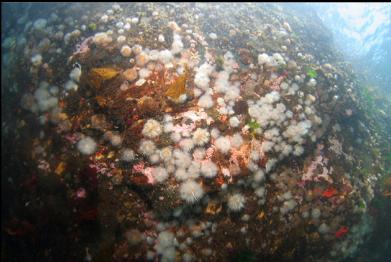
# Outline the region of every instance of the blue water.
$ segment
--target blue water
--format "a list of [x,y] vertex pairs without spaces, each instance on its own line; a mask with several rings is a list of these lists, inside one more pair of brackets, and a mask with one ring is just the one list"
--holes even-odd
[[315,3],[317,4],[307,4],[312,7],[328,29],[332,32],[335,43],[338,48],[357,70],[366,74],[369,83],[380,88],[385,94],[390,95],[391,91],[391,3]]

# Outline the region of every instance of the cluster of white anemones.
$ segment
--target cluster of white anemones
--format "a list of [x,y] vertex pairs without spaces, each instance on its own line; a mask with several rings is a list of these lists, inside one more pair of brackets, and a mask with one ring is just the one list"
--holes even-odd
[[258,56],[258,63],[259,65],[263,65],[267,67],[275,67],[286,64],[285,63],[285,61],[281,54],[277,53],[275,53],[271,56],[265,53],[263,53]]
[[175,246],[177,243],[175,236],[172,232],[168,231],[164,231],[159,234],[159,235],[156,241],[155,249],[157,253],[157,254],[161,255],[162,259],[162,261],[174,261],[175,259],[176,253]]
[[20,104],[23,109],[28,110],[36,114],[41,113],[39,116],[39,122],[44,125],[48,120],[53,123],[56,124],[60,123],[61,119],[60,120],[62,110],[58,105],[58,96],[60,91],[59,87],[55,86],[50,86],[48,82],[43,81],[39,84],[39,88],[35,90],[33,95],[29,93],[24,94],[21,99]]
[[203,92],[203,95],[199,98],[198,102],[198,106],[202,107],[203,108],[209,108],[213,106],[214,102],[211,95],[213,94],[213,90],[209,88],[210,78],[211,73],[214,71],[214,67],[209,64],[209,63],[206,62],[200,66],[196,71],[196,76],[195,74],[194,82],[197,87],[194,91],[195,96],[200,96]]
[[183,49],[184,46],[182,41],[182,37],[178,34],[175,32],[173,32],[173,42],[172,44],[171,51],[174,55],[180,53]]
[[206,91],[209,89],[210,75],[213,72],[214,68],[213,66],[206,62],[200,66],[196,71],[196,74],[194,80],[195,85],[202,90]]
[[[236,99],[240,96],[240,91],[239,87],[241,82],[233,82],[229,81],[230,76],[233,71],[234,66],[236,63],[233,56],[231,52],[226,52],[224,55],[224,62],[223,66],[224,70],[218,73],[213,88],[214,92],[222,94],[224,96],[217,99],[217,102],[219,106],[219,113],[225,115],[227,114],[232,115],[234,114],[233,108],[232,108],[234,104]],[[240,124],[238,122],[234,117],[230,122],[232,128]]]
[[243,143],[243,139],[240,133],[235,133],[234,135],[230,136],[219,136],[219,134],[216,134],[214,144],[219,151],[224,154],[228,154],[231,150],[233,148],[239,148]]
[[[190,111],[183,114],[182,125],[178,124],[174,126],[172,117],[167,114],[163,117],[162,123],[150,118],[143,126],[142,133],[146,138],[141,141],[139,148],[139,152],[148,158],[150,163],[158,166],[152,167],[152,175],[156,182],[161,183],[168,179],[169,175],[173,174],[176,180],[182,182],[179,188],[180,195],[182,199],[189,203],[193,203],[201,199],[204,193],[201,184],[195,181],[202,176],[206,179],[216,177],[218,170],[217,165],[211,160],[205,159],[206,155],[204,147],[210,140],[211,134],[207,128],[198,128],[192,131],[195,127],[194,123],[184,124],[187,120],[195,121],[199,119],[203,119],[207,116],[201,112],[196,112]],[[177,148],[173,149],[173,147],[169,146],[159,149],[151,139],[158,137],[162,132],[170,134],[173,141],[177,144]],[[243,140],[240,134],[236,134],[228,140],[234,140],[234,145],[239,146],[242,144]]]
[[[232,148],[239,148],[243,143],[243,138],[239,132],[230,135],[221,136],[219,130],[214,128],[209,132],[208,128],[187,129],[174,126],[172,117],[166,114],[162,123],[150,118],[144,125],[142,133],[145,138],[141,142],[137,151],[149,159],[150,164],[156,165],[152,169],[152,175],[157,182],[164,182],[170,174],[174,174],[175,179],[182,182],[179,189],[181,198],[190,203],[198,201],[203,195],[202,185],[194,180],[202,176],[206,178],[214,178],[218,171],[217,165],[210,160],[205,160],[205,151],[202,147],[209,143],[211,136],[214,140],[214,145],[222,154],[228,154]],[[251,151],[248,166],[249,170],[253,172],[253,186],[258,197],[264,200],[265,188],[262,184],[265,179],[265,173],[269,172],[279,160],[291,154],[298,156],[304,152],[303,145],[307,137],[313,135],[311,129],[314,122],[318,124],[322,121],[315,114],[315,110],[312,104],[315,98],[309,95],[303,105],[304,109],[298,120],[293,119],[293,113],[281,100],[280,93],[273,91],[256,101],[248,101],[248,114],[261,126],[254,131],[259,135],[263,135],[264,140],[260,146],[262,152],[256,151]],[[197,105],[202,108],[210,108],[216,105],[212,95],[216,93],[220,96],[216,101],[218,105],[217,109],[221,115],[228,115],[230,128],[239,128],[244,117],[239,115],[235,116],[233,108],[235,101],[240,95],[240,83],[230,81],[230,77],[237,65],[231,52],[226,52],[224,56],[223,71],[217,72],[213,87],[210,87],[211,77],[215,73],[215,66],[207,62],[196,68],[194,95],[199,98]],[[179,26],[174,22],[169,22],[173,32],[173,42],[170,50],[144,50],[139,44],[132,47],[125,45],[121,47],[122,56],[128,57],[132,54],[136,55],[137,65],[142,67],[149,61],[160,61],[167,67],[172,67],[171,62],[176,59],[174,55],[181,53],[184,47]],[[258,64],[268,67],[274,67],[286,64],[284,57],[277,52],[271,56],[264,53],[258,56]],[[245,197],[238,193],[230,196],[227,202],[229,210],[238,211],[244,207]],[[163,133],[168,133],[172,141],[177,144],[176,148],[169,146],[159,149],[153,141]],[[89,139],[82,139],[78,144],[78,148],[82,153],[89,154],[97,149]],[[267,161],[265,171],[258,166],[261,153],[268,152],[280,153],[278,158],[271,158]],[[280,85],[284,95],[295,95],[299,90],[299,85],[284,82]],[[112,41],[109,33],[97,33],[92,40],[99,45],[106,45]],[[130,149],[124,149],[121,154],[121,160],[126,161],[131,161],[135,159],[135,153]],[[137,71],[141,79],[149,78],[151,71],[147,68],[141,68]],[[78,82],[80,76],[75,69],[70,76],[73,82]],[[126,37],[121,35],[117,39],[117,43],[126,43]],[[113,145],[121,145],[119,138],[110,140]],[[124,22],[115,24],[120,30],[125,29]],[[165,42],[164,35],[159,35],[158,42]],[[308,86],[314,86],[312,79]],[[129,28],[133,20],[127,23]],[[74,87],[69,84],[69,89]]]
[[[293,119],[293,112],[287,109],[285,105],[281,100],[280,93],[273,91],[256,101],[248,101],[249,105],[248,114],[262,127],[255,131],[259,134],[262,134],[265,139],[262,144],[262,148],[263,152],[275,152],[280,153],[280,159],[291,154],[298,156],[304,153],[304,148],[302,146],[306,140],[306,138],[312,135],[311,129],[313,124],[303,113],[300,117],[300,120]],[[307,102],[310,114],[314,114],[315,109],[309,105],[313,98],[311,97],[307,99]],[[315,123],[320,124],[319,118],[316,115],[312,118],[316,119]]]

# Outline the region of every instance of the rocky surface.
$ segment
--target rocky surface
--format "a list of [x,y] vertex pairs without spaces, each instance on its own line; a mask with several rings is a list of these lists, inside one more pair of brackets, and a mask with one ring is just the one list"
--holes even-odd
[[[2,177],[5,204],[4,257],[29,260],[32,250],[24,248],[38,242],[35,255],[39,259],[139,261],[148,259],[196,261],[259,260],[337,261],[353,255],[372,231],[371,203],[375,195],[376,183],[389,170],[390,126],[390,107],[361,86],[360,82],[344,63],[329,41],[329,34],[314,16],[301,14],[274,4],[135,3],[131,4],[98,4],[86,10],[84,4],[56,5],[56,12],[44,21],[9,20],[5,26],[9,37],[1,42],[4,49],[2,86],[7,87],[3,92],[3,111],[2,158],[6,175]],[[203,150],[190,149],[192,166],[187,166],[186,179],[197,182],[203,193],[198,197],[195,188],[184,198],[182,177],[176,173],[186,160],[169,156],[164,160],[163,149],[170,148],[185,151],[191,144],[187,136]],[[208,177],[196,168],[207,160],[216,164],[216,171]],[[194,139],[193,134],[197,128],[207,130],[208,137]],[[226,137],[231,145],[225,152],[217,137]],[[144,140],[151,140],[155,149],[149,154],[148,147],[140,147]],[[82,148],[78,141],[90,136],[94,142]],[[134,153],[125,162],[122,152],[130,148]],[[159,165],[165,168],[169,178],[157,171]],[[124,44],[132,48],[131,54],[124,55]],[[178,132],[184,137],[180,142],[175,137]],[[277,118],[263,120],[269,113]],[[204,63],[212,67],[211,73],[204,67]],[[238,133],[242,142],[233,139]],[[153,118],[156,124],[146,125]],[[34,56],[40,52],[42,61]],[[11,29],[15,23],[23,26]],[[220,91],[228,85],[228,91]]]

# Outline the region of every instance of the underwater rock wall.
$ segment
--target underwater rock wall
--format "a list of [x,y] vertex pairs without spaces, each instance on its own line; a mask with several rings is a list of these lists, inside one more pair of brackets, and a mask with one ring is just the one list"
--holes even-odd
[[[70,257],[92,259],[103,257],[117,261],[148,260],[221,261],[243,256],[267,259],[340,260],[353,254],[371,231],[371,218],[368,214],[368,206],[374,196],[375,181],[384,173],[384,163],[378,135],[361,104],[356,80],[327,40],[328,33],[317,21],[300,19],[294,13],[274,4],[135,3],[131,4],[102,4],[86,9],[83,4],[59,9],[48,17],[29,21],[27,13],[17,20],[18,27],[10,31],[10,36],[2,40],[3,62],[2,95],[14,97],[3,105],[3,145],[23,161],[23,169],[11,157],[4,169],[10,173],[2,179],[12,184],[9,196],[17,193],[23,196],[15,206],[29,206],[28,217],[21,217],[13,206],[4,213],[9,243],[18,235],[33,239],[47,224],[64,223],[67,233],[57,242],[69,242]],[[39,225],[35,222],[37,215],[51,217]],[[63,193],[47,192],[56,187]],[[69,210],[61,218],[62,209]],[[48,254],[40,250],[38,257]],[[41,205],[43,211],[34,210]]]

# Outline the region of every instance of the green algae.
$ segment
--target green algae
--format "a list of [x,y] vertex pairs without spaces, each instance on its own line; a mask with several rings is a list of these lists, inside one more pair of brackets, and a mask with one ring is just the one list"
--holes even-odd
[[95,31],[97,29],[97,25],[94,23],[90,23],[88,26],[88,27],[91,31]]
[[307,76],[309,76],[311,78],[316,78],[318,76],[317,72],[313,69],[311,68],[307,68]]

